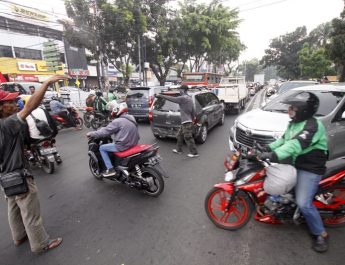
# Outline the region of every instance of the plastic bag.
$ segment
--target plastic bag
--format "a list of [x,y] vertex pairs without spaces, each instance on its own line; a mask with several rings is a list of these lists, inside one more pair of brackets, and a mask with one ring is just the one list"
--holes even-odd
[[294,188],[297,182],[297,172],[296,168],[290,165],[284,164],[274,164],[269,167],[268,167],[266,171],[267,175],[264,182],[264,191],[271,195],[282,195],[287,193]]

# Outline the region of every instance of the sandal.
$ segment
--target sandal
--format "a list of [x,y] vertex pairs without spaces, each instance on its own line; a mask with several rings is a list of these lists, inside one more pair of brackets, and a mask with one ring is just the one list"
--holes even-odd
[[58,238],[54,239],[49,239],[47,246],[42,249],[38,251],[32,251],[37,254],[38,254],[48,251],[57,247],[62,243],[62,238]]

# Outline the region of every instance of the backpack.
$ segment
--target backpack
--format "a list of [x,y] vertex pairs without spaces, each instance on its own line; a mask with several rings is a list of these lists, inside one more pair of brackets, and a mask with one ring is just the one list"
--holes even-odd
[[48,123],[42,120],[37,119],[33,114],[30,114],[30,115],[33,119],[40,134],[41,135],[45,137],[49,137],[53,135],[53,131],[50,127]]

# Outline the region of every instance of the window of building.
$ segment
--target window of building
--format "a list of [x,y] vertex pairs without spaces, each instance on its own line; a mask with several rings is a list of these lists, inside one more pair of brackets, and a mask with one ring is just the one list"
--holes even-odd
[[0,57],[9,57],[13,58],[12,47],[10,46],[6,46],[0,45]]
[[40,50],[37,50],[25,48],[14,47],[15,54],[17,58],[30,59],[42,60],[42,55]]

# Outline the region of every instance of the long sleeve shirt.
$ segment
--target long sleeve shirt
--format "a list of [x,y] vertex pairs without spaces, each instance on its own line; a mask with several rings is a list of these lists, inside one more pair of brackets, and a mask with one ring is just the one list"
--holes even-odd
[[183,124],[189,122],[193,122],[193,120],[195,117],[195,110],[192,98],[188,95],[183,95],[175,97],[171,96],[163,95],[161,95],[161,97],[172,102],[179,104],[181,116],[181,124]]

